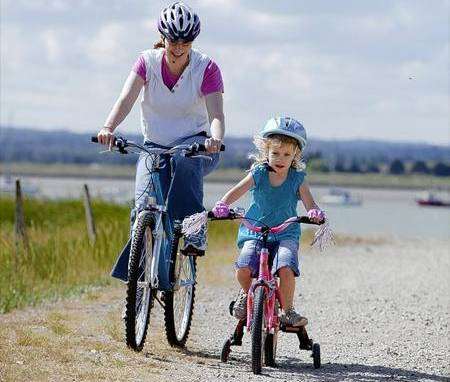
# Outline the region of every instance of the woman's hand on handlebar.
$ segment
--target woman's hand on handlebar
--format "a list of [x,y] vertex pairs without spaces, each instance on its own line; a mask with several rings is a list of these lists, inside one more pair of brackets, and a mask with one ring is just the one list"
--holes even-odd
[[222,144],[222,140],[220,139],[215,138],[211,137],[211,138],[206,139],[204,144],[207,152],[210,153],[215,153],[219,152]]
[[97,136],[98,137],[98,141],[99,143],[104,145],[108,145],[110,150],[111,150],[114,143],[115,138],[112,127],[103,127],[99,132]]

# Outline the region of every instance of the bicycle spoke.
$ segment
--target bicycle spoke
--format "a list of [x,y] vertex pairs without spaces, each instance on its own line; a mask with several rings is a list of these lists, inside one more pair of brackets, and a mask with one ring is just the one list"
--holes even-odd
[[190,260],[188,257],[178,254],[176,267],[177,271],[177,280],[174,292],[174,304],[173,308],[175,315],[178,319],[175,322],[176,331],[178,336],[183,334],[189,318],[189,308],[190,310],[189,302],[192,296],[192,289],[194,284]]

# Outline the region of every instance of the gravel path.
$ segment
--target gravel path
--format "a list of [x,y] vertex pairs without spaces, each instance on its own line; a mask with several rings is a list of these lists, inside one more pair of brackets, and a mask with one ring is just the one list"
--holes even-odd
[[122,287],[93,290],[79,298],[0,316],[0,381],[40,380],[69,381],[87,380],[180,381],[290,381],[294,380],[311,381],[449,381],[449,282],[450,256],[448,242],[414,241],[381,244],[358,242],[351,246],[335,247],[323,256],[308,251],[303,258],[301,285],[296,294],[296,304],[309,319],[308,332],[322,347],[322,369],[315,370],[308,352],[299,350],[296,335],[282,333],[279,340],[277,359],[279,368],[263,368],[263,375],[255,376],[251,373],[249,337],[245,335],[243,347],[234,347],[227,364],[220,363],[220,351],[223,340],[233,331],[234,320],[228,313],[228,304],[237,289],[233,282],[231,266],[207,266],[200,275],[200,285],[209,285],[198,290],[195,315],[186,350],[170,349],[163,334],[162,309],[154,308],[148,342],[142,353],[133,353],[123,345],[120,316],[123,294]]

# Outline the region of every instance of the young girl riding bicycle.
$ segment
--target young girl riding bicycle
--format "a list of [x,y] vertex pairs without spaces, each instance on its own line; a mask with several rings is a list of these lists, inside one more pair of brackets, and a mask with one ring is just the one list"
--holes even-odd
[[[304,163],[300,160],[307,141],[305,129],[297,120],[287,117],[271,118],[266,124],[260,135],[255,137],[254,142],[258,151],[253,157],[254,161],[248,175],[226,193],[216,204],[212,211],[216,217],[226,217],[229,213],[229,206],[251,190],[252,201],[245,217],[258,226],[262,224],[274,226],[297,214],[297,203],[300,198],[309,216],[315,223],[324,220],[324,214],[316,204],[305,180]],[[288,326],[304,326],[309,321],[294,309],[293,302],[295,286],[295,277],[299,276],[298,254],[300,234],[300,226],[296,224],[289,227],[280,234],[269,236],[269,245],[272,261],[272,273],[280,278],[280,292],[285,303],[281,321]],[[242,288],[233,309],[233,315],[238,319],[244,319],[247,315],[247,295],[252,279],[258,275],[259,261],[257,254],[262,244],[257,235],[241,224],[238,235],[237,242],[241,252],[235,264],[237,279]]]

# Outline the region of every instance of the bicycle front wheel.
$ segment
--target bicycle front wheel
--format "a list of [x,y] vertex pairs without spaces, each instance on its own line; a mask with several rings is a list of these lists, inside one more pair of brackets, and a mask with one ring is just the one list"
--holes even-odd
[[263,352],[265,341],[265,336],[266,332],[264,315],[265,307],[265,301],[266,295],[264,287],[257,287],[254,294],[253,319],[251,329],[251,342],[252,364],[252,370],[254,374],[260,374],[261,372],[263,357]]
[[166,336],[168,341],[171,346],[184,347],[188,337],[190,329],[194,307],[195,295],[196,263],[196,258],[184,255],[179,251],[181,238],[180,230],[178,226],[175,230],[174,237],[171,248],[171,258],[172,260],[170,273],[173,286],[172,290],[164,293],[164,311]]
[[148,212],[139,215],[137,225],[133,233],[130,254],[128,276],[125,318],[126,334],[126,342],[129,347],[136,351],[141,351],[144,345],[149,322],[150,312],[153,305],[153,296],[151,286],[151,267],[153,248],[153,232],[154,222],[152,214]]
[[[276,365],[276,354],[277,348],[278,332],[278,328],[275,328],[274,333],[268,333],[265,340],[264,347],[264,357],[266,366],[275,367]],[[280,312],[278,300],[275,301],[274,315],[279,318]]]

